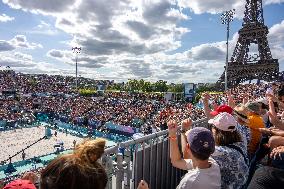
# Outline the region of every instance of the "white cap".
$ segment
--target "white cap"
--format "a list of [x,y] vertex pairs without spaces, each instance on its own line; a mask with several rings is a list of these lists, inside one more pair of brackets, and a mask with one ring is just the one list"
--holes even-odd
[[230,114],[226,112],[223,112],[219,114],[212,119],[211,119],[207,122],[210,124],[212,124],[219,129],[225,131],[234,131],[236,130],[237,122],[235,118]]

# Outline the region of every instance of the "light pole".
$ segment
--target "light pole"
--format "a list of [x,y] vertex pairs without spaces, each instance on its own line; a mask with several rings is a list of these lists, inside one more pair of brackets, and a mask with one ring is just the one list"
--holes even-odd
[[76,62],[75,67],[76,65],[76,91],[78,91],[78,76],[77,78],[78,74],[78,66],[77,62],[78,58],[78,55],[81,51],[81,47],[72,47],[73,54],[74,52],[76,55],[76,59],[75,57]]
[[227,92],[228,86],[228,80],[227,76],[228,66],[228,47],[229,43],[228,45],[229,36],[230,26],[230,22],[232,22],[234,17],[235,11],[235,9],[232,10],[231,10],[224,12],[221,16],[221,18],[222,24],[226,24],[227,26],[227,34],[226,51],[226,58],[225,75],[225,89]]

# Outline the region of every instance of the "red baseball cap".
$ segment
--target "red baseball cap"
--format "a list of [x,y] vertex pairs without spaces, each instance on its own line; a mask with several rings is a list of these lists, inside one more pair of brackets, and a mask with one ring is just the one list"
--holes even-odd
[[28,180],[17,179],[19,180],[15,180],[6,185],[3,189],[36,189],[35,185],[30,181]]
[[233,112],[233,110],[230,106],[226,105],[221,105],[217,107],[215,111],[210,112],[211,115],[214,116],[218,115],[219,113],[226,112],[230,114],[234,113]]

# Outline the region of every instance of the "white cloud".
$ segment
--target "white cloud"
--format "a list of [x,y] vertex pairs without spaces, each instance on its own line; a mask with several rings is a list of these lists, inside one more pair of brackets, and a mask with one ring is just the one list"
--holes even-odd
[[[226,45],[226,41],[221,41],[219,42],[203,44],[193,47],[189,50],[181,53],[177,53],[172,55],[168,55],[163,53],[159,53],[151,56],[145,57],[145,61],[150,63],[152,62],[159,63],[150,65],[152,67],[153,73],[151,77],[153,80],[158,79],[165,79],[169,81],[180,82],[216,82],[224,70],[225,61]],[[281,23],[273,25],[269,30],[268,40],[269,42],[271,51],[274,59],[279,59],[280,66],[280,70],[284,70],[284,19]],[[235,46],[238,39],[238,35],[239,34],[235,33],[232,38],[229,42],[229,56],[230,58]]]
[[276,4],[279,3],[277,4],[282,3],[284,2],[284,0],[264,0],[264,4],[268,5],[269,4]]
[[192,59],[197,61],[204,60],[222,60],[225,55],[225,51],[217,44],[202,44],[202,45],[195,47],[192,48],[188,53],[188,57]]
[[272,51],[273,58],[277,58],[281,64],[280,66],[282,69],[283,71],[284,67],[284,20],[282,20],[282,22],[278,24],[273,25],[270,29],[269,31],[270,31],[268,35],[268,39],[271,49],[271,53]]
[[[100,60],[94,61],[95,58],[91,59],[85,59],[86,66],[81,61],[85,55],[79,55],[79,61],[80,67],[93,68],[95,67],[95,63],[101,62],[104,68],[108,68],[111,74],[102,74],[101,77],[109,78],[121,81],[130,78],[136,78],[138,79],[143,78],[149,80],[155,80],[164,79],[173,82],[216,82],[217,80],[224,70],[225,61],[226,45],[226,41],[221,41],[219,42],[202,44],[180,53],[169,55],[164,52],[154,53],[156,54],[150,54],[143,56],[130,56],[122,54],[120,55],[110,55],[106,56]],[[268,38],[273,56],[273,58],[278,58],[280,63],[280,67],[283,67],[284,59],[284,51],[283,47],[284,41],[284,20],[282,22],[273,26],[268,30],[270,31]],[[235,46],[238,39],[238,34],[234,33],[229,43],[229,56],[230,58]],[[68,62],[74,63],[74,56],[73,60]],[[64,51],[60,52],[64,54]],[[101,65],[97,67],[100,68]]]
[[13,52],[15,53],[10,52],[6,52],[4,55],[6,56],[0,56],[0,65],[3,66],[10,66],[12,68],[17,68],[15,69],[22,67],[22,68],[33,67],[36,65],[32,60],[32,56],[28,54],[26,54],[19,52]]
[[[34,13],[52,16],[55,20],[55,27],[73,36],[72,40],[66,43],[69,47],[76,46],[82,47],[82,53],[78,57],[78,63],[80,68],[80,72],[86,76],[100,78],[109,78],[121,80],[125,80],[129,78],[143,78],[149,80],[165,79],[171,81],[215,82],[223,71],[225,62],[226,43],[223,41],[198,45],[184,52],[168,55],[174,50],[182,46],[181,41],[183,35],[191,31],[189,28],[179,26],[180,21],[192,19],[185,12],[183,8],[189,8],[196,14],[208,13],[215,14],[234,8],[237,10],[237,17],[242,19],[246,0],[189,0],[104,0],[64,0],[60,1],[54,0],[49,1],[17,0],[2,0],[12,8],[20,9]],[[270,30],[269,38],[274,58],[279,58],[282,62],[284,41],[282,27],[283,23],[273,26]],[[51,49],[46,54],[50,59],[62,62],[71,67],[75,62],[75,55],[70,51],[59,49]],[[16,36],[13,40],[7,41],[0,41],[0,51],[6,49],[12,50],[19,47],[30,48],[41,47],[33,43],[27,42],[25,36]],[[47,31],[54,27],[43,21],[35,27],[35,32]],[[230,42],[230,53],[231,55],[238,37],[236,33]],[[283,0],[264,0],[264,4],[280,3]],[[65,74],[73,73],[74,69],[68,70],[60,70]],[[41,70],[44,68],[49,71],[49,66],[44,66],[30,71]],[[21,56],[27,59],[32,58],[27,56]],[[51,67],[57,73],[61,72]],[[17,56],[21,57],[20,53]]]
[[[100,68],[104,66],[106,67],[109,62],[108,61],[108,57],[106,56],[93,56],[82,54],[80,54],[77,58],[77,62],[80,67],[89,68]],[[55,59],[61,62],[63,62],[70,65],[74,65],[76,61],[76,55],[70,51],[66,51],[54,49],[52,49],[48,51],[46,55],[51,58]]]
[[35,27],[41,29],[46,28],[50,28],[50,24],[46,23],[46,22],[42,20],[41,19],[40,24],[39,24]]
[[210,13],[211,14],[218,14],[223,12],[227,10],[234,9],[236,10],[236,16],[242,19],[245,8],[245,0],[217,0],[219,1],[213,0],[201,0],[203,1],[197,0],[189,0],[191,1],[185,0],[179,0],[178,2],[181,7],[185,8],[189,8],[196,14]]
[[48,50],[47,56],[57,58],[63,58],[65,56],[63,52],[59,50],[53,49],[49,51]]
[[14,57],[18,59],[18,60],[31,61],[33,60],[32,55],[27,54],[19,52],[15,52],[14,55]]
[[[245,8],[246,0],[178,0],[179,6],[180,6],[184,8],[189,8],[196,14],[201,14],[205,13],[216,14],[232,9],[236,9],[236,17],[240,19],[242,19],[244,14]],[[284,0],[263,0],[263,4],[266,5],[275,4],[284,2]]]
[[[29,0],[25,1],[15,0],[5,0],[3,1],[11,7],[21,9],[32,12],[53,15],[56,19],[56,27],[64,31],[69,34],[74,35],[73,43],[82,46],[86,54],[91,55],[97,54],[98,55],[125,54],[135,55],[152,54],[157,52],[173,50],[181,46],[180,40],[182,35],[190,31],[186,28],[177,27],[177,24],[180,20],[189,19],[187,15],[183,14],[181,10],[176,7],[175,1],[170,0],[148,1],[122,0],[119,1],[115,0],[95,0],[79,0],[68,1],[68,3],[64,1],[58,5],[54,1],[44,1],[36,2]],[[147,33],[144,34],[135,27],[142,29]],[[42,23],[39,27],[43,27]]]
[[[109,77],[111,75],[118,78],[122,78],[133,77],[155,79],[156,70],[161,69],[152,62],[145,60],[145,56],[149,57],[153,56],[157,53],[168,52],[176,49],[181,46],[181,37],[190,30],[184,27],[178,27],[178,22],[190,18],[179,9],[175,1],[169,0],[142,1],[130,0],[111,0],[107,1],[103,0],[80,0],[68,2],[68,7],[63,8],[61,3],[58,8],[51,9],[51,3],[48,5],[42,1],[34,3],[29,0],[26,1],[12,0],[3,1],[11,7],[21,9],[35,13],[47,14],[56,18],[56,22],[55,26],[69,34],[74,35],[74,39],[69,43],[70,47],[74,45],[82,47],[82,53],[78,58],[78,63],[83,69],[102,68],[110,71],[104,74],[102,70],[101,76]],[[52,49],[47,52],[47,56],[68,64],[74,64],[74,55],[67,51],[56,49]],[[38,24],[38,30],[48,26],[44,23]]]
[[57,33],[59,32],[55,29],[49,24],[42,20],[41,20],[39,24],[31,30],[26,32],[33,34],[49,35],[51,36],[59,34]]
[[12,17],[11,17],[5,14],[1,14],[3,15],[0,15],[0,22],[5,22],[12,21],[16,18]]
[[2,40],[0,40],[0,52],[5,51],[11,51],[15,49],[16,47],[8,41]]
[[26,11],[30,11],[30,10],[35,13],[43,13],[43,14],[60,12],[64,11],[70,7],[71,6],[72,6],[75,1],[76,0],[59,0],[61,1],[55,0],[42,1],[26,0],[3,0],[3,3],[8,4],[11,8],[18,9],[22,9]]
[[2,53],[0,57],[0,66],[4,67],[8,66],[14,70],[20,72],[34,74],[39,74],[43,73],[48,74],[60,74],[69,75],[73,72],[72,71],[71,69],[66,69],[60,68],[55,64],[54,64],[43,62],[34,61],[32,55],[16,51],[17,52],[7,51]]
[[43,48],[41,44],[36,43],[32,42],[28,42],[25,35],[16,35],[15,37],[10,40],[0,40],[0,52],[7,51],[12,51],[16,49],[22,48],[23,49],[30,49]]
[[15,47],[20,48],[34,49],[38,48],[42,48],[44,47],[40,44],[32,42],[31,43],[27,41],[27,40],[25,35],[17,35],[12,39],[10,40],[10,44],[11,42]]
[[282,20],[282,22],[278,24],[273,25],[269,30],[269,32],[268,36],[270,44],[275,45],[281,45],[283,46],[284,45],[283,41],[284,43],[284,20]]

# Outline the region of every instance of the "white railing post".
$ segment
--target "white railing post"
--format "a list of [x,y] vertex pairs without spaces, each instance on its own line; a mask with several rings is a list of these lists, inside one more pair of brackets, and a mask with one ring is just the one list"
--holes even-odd
[[116,175],[116,189],[122,189],[122,182],[124,178],[124,174],[123,161],[123,155],[120,153],[118,153],[117,156],[117,160]]
[[124,180],[124,189],[130,189],[130,180],[132,175],[131,170],[130,164],[131,162],[131,154],[132,156],[130,148],[131,147],[125,149],[124,159],[126,166],[125,170],[126,169],[125,173],[126,175],[126,180]]

